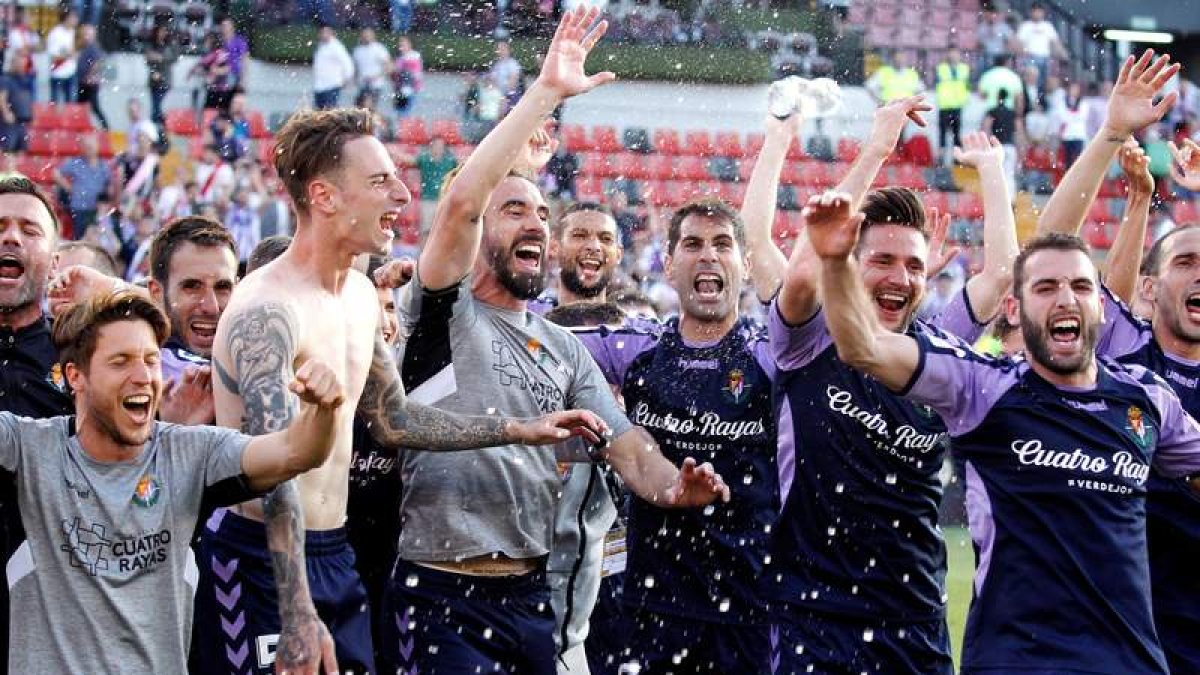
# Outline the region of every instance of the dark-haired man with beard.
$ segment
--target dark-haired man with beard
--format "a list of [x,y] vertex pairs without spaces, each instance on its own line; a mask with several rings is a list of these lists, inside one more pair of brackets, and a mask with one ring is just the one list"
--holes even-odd
[[[585,75],[584,59],[606,29],[597,9],[581,7],[565,14],[545,57],[541,73],[524,97],[476,148],[445,192],[412,281],[401,294],[408,327],[401,377],[412,398],[464,413],[540,414],[572,406],[594,410],[611,428],[612,441],[592,454],[611,463],[634,492],[661,507],[697,507],[729,495],[713,468],[687,460],[679,470],[664,458],[651,438],[624,417],[595,363],[575,337],[526,309],[544,288],[549,209],[536,184],[510,172],[516,156],[559,103],[613,79],[612,73]],[[561,483],[554,455],[512,444],[453,456],[411,449],[400,460],[404,486],[399,554],[387,592],[390,667],[429,675],[501,671],[540,675],[555,674],[554,621],[545,571]]]
[[578,202],[568,207],[560,217],[549,252],[559,262],[558,304],[563,305],[579,302],[604,302],[615,271],[623,256],[619,232],[610,210],[604,205],[594,202]]
[[944,419],[956,454],[965,459],[970,525],[979,556],[963,652],[963,672],[1028,673],[1032,672],[1165,673],[1169,670],[1152,621],[1149,571],[1146,554],[1145,486],[1152,466],[1168,478],[1181,478],[1200,472],[1200,430],[1166,382],[1143,367],[1096,358],[1105,301],[1088,247],[1075,236],[1051,233],[1028,242],[1013,266],[1013,295],[1005,299],[1007,321],[1020,324],[1028,360],[993,359],[977,354],[965,343],[928,333],[899,334],[881,326],[859,279],[853,255],[860,226],[844,198],[835,197],[810,208],[806,221],[812,248],[820,258],[827,322],[840,358],[916,404],[929,406]]

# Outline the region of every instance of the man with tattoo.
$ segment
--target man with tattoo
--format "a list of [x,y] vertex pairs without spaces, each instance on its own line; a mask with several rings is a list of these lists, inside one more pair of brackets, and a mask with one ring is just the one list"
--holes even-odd
[[351,267],[358,254],[387,252],[399,212],[411,199],[386,148],[373,136],[372,119],[366,111],[345,109],[297,113],[276,136],[276,169],[284,181],[297,213],[297,231],[286,253],[241,281],[219,323],[213,355],[218,423],[256,435],[282,428],[295,413],[295,402],[284,387],[294,367],[316,353],[328,359],[346,386],[348,404],[339,413],[334,451],[324,465],[280,486],[264,499],[213,513],[201,538],[201,578],[197,596],[197,653],[202,673],[224,673],[232,671],[316,673],[319,661],[332,662],[335,643],[342,672],[374,672],[367,601],[344,530],[355,407],[369,421],[372,434],[382,446],[451,449],[479,448],[519,442],[534,445],[557,442],[577,432],[594,438],[603,426],[588,412],[564,411],[525,421],[496,416],[462,417],[406,401],[394,359],[379,330],[378,300],[372,282]]
[[[400,294],[409,333],[402,362],[404,383],[415,398],[465,413],[500,412],[530,415],[576,406],[596,411],[612,429],[613,440],[593,458],[607,460],[639,497],[660,507],[700,506],[728,496],[728,489],[712,469],[685,457],[682,470],[669,463],[645,430],[633,426],[621,412],[600,371],[578,339],[529,310],[526,303],[538,296],[544,286],[549,208],[535,183],[510,171],[521,149],[560,102],[613,79],[612,73],[584,74],[584,59],[606,29],[595,8],[580,7],[565,14],[547,51],[539,77],[520,101],[472,153],[445,192],[412,282]],[[556,508],[563,487],[553,455],[530,453],[521,443],[484,452],[432,454],[425,445],[405,453],[401,460],[403,484],[399,554],[385,597],[388,636],[382,650],[392,660],[386,672],[419,672],[423,675],[497,672],[554,675],[554,619],[546,573]]]
[[283,386],[301,402],[287,428],[254,439],[232,430],[203,426],[184,427],[154,421],[163,392],[161,348],[169,333],[169,320],[155,304],[137,293],[102,294],[76,305],[56,322],[53,335],[66,381],[74,395],[74,415],[35,420],[0,411],[0,475],[16,482],[22,522],[30,537],[7,564],[14,617],[9,665],[17,673],[183,672],[192,613],[191,536],[198,522],[202,501],[228,504],[247,499],[324,462],[331,451],[344,392],[335,372],[315,359],[301,365]]

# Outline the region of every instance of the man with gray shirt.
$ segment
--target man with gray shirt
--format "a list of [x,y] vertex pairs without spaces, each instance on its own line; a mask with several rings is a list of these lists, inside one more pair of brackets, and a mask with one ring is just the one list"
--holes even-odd
[[13,616],[9,665],[14,673],[142,672],[184,673],[196,569],[188,547],[203,501],[232,503],[259,493],[324,462],[333,446],[337,410],[345,395],[332,370],[314,359],[300,368],[290,386],[304,404],[288,429],[254,439],[231,430],[200,426],[184,427],[154,421],[162,394],[161,347],[170,332],[168,319],[156,305],[134,292],[107,293],[75,306],[55,324],[54,341],[75,400],[75,415],[33,421],[0,411],[0,470],[15,479],[22,522],[29,536],[7,564]]
[[[447,189],[419,261],[414,281],[401,294],[409,331],[400,375],[412,398],[462,413],[497,412],[524,417],[575,406],[596,412],[612,431],[612,441],[595,455],[608,461],[636,494],[662,507],[701,506],[728,496],[728,489],[711,468],[687,459],[680,470],[664,458],[651,437],[624,417],[596,364],[576,337],[527,310],[525,301],[537,298],[544,285],[549,208],[535,183],[509,172],[522,147],[561,101],[614,79],[612,73],[584,74],[584,59],[606,29],[597,9],[581,7],[565,14],[545,57],[538,81],[472,154]],[[538,675],[555,674],[552,610],[545,571],[561,482],[554,457],[514,443],[484,452],[436,453],[415,449],[403,455],[400,552],[385,597],[388,635],[382,650],[392,661],[383,671],[434,673],[509,672]]]

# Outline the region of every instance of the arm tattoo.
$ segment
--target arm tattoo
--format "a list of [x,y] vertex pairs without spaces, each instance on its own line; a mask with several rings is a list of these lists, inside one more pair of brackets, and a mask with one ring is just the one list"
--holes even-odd
[[357,411],[366,422],[375,441],[388,448],[408,447],[429,450],[460,450],[506,445],[517,442],[509,419],[499,416],[467,416],[407,401],[397,367],[388,346],[381,336],[377,336],[373,360]]
[[[229,337],[229,353],[236,379],[218,365],[218,375],[224,380],[233,379],[244,406],[243,432],[254,435],[278,432],[285,428],[297,412],[297,402],[286,388],[292,374],[297,332],[294,318],[285,307],[274,303],[265,303],[245,310],[234,317]],[[264,522],[274,570],[282,628],[277,658],[284,664],[300,663],[310,658],[300,626],[315,619],[305,574],[303,513],[295,480],[289,480],[278,486],[263,499]]]

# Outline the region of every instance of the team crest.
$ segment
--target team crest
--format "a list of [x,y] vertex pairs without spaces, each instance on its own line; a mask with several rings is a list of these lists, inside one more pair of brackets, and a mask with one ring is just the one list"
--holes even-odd
[[136,505],[147,508],[155,505],[160,497],[161,487],[157,480],[151,474],[145,474],[138,482],[131,500]]
[[722,390],[730,401],[735,404],[741,404],[749,397],[749,386],[746,382],[744,372],[740,369],[735,368],[727,374],[726,385]]
[[61,391],[64,391],[65,383],[62,367],[60,363],[54,363],[46,377],[48,382]]
[[537,339],[529,338],[526,344],[527,351],[530,353],[536,363],[541,364],[545,361],[548,356],[542,344]]
[[1130,406],[1127,413],[1127,429],[1139,447],[1146,448],[1154,443],[1154,433],[1153,429],[1147,426],[1144,420],[1144,414],[1142,410],[1136,406]]

